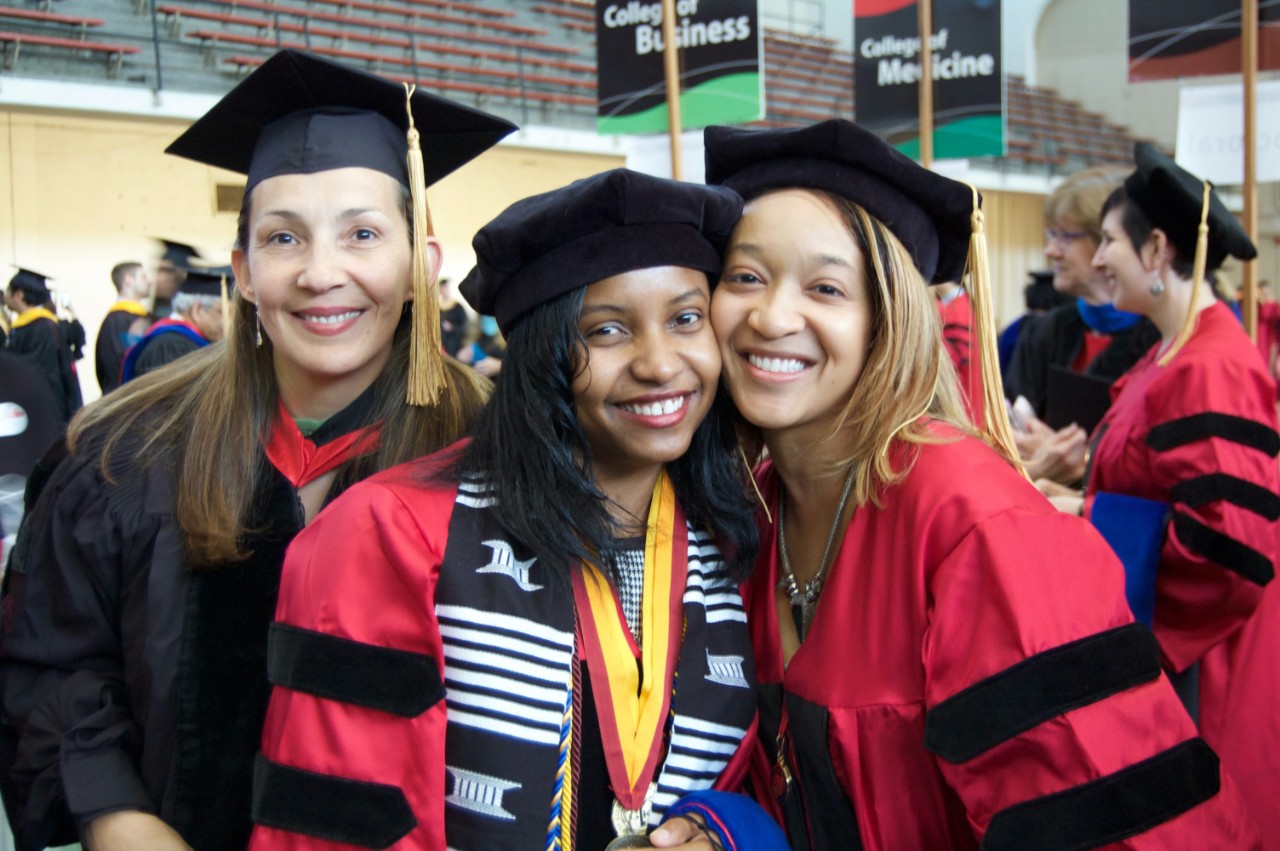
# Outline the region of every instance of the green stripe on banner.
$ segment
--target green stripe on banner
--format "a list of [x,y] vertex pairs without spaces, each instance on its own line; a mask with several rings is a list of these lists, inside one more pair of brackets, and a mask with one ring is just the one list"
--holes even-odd
[[[934,158],[939,159],[961,158],[987,156],[1000,156],[1004,154],[1003,120],[1000,115],[981,115],[962,119],[936,127],[934,133]],[[914,159],[919,159],[919,136],[896,146],[901,152]]]
[[[684,91],[681,96],[681,123],[683,129],[695,129],[714,124],[730,124],[751,121],[762,117],[760,98],[760,77],[758,72],[728,75],[716,78]],[[668,132],[668,115],[665,103],[639,113],[598,118],[597,130],[603,134],[638,134]]]

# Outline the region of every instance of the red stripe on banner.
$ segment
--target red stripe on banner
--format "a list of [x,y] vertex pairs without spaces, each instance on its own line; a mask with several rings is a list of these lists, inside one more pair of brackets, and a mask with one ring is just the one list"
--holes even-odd
[[916,0],[853,0],[854,18],[867,18],[892,13],[904,8],[916,6]]

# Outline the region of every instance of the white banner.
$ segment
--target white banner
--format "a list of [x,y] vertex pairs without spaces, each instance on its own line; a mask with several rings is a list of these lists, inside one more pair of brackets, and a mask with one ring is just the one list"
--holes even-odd
[[[1180,90],[1176,159],[1179,164],[1196,175],[1220,185],[1239,185],[1243,183],[1243,92],[1240,84],[1206,86],[1185,86]],[[1280,180],[1280,79],[1257,84],[1256,155],[1257,181],[1261,183]]]

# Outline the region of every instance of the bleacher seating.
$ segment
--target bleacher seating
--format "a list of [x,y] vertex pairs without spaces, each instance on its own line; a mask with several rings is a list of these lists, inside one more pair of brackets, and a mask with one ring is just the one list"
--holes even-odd
[[[170,63],[190,55],[188,76],[222,90],[281,46],[307,49],[392,78],[410,81],[477,104],[522,111],[527,103],[542,108],[544,118],[582,127],[594,126],[595,106],[594,3],[589,0],[509,0],[499,5],[466,0],[164,0],[153,7],[163,18],[161,56]],[[1007,155],[980,159],[982,165],[1004,170],[1060,172],[1098,164],[1128,165],[1134,137],[1123,129],[1048,90],[1011,75],[1007,80]],[[15,68],[20,50],[57,52],[76,60],[106,56],[109,76],[120,76],[123,61],[149,47],[151,0],[65,0],[58,13],[36,10],[28,0],[0,0],[0,36],[6,68]],[[853,58],[849,50],[826,38],[766,29],[762,37],[766,103],[760,126],[798,126],[835,117],[855,118]],[[147,79],[146,57],[131,63],[131,78]]]

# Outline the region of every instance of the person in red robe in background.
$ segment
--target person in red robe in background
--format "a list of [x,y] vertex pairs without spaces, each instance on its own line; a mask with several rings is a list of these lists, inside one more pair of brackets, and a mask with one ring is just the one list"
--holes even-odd
[[1229,307],[1215,298],[1209,275],[1230,255],[1246,261],[1256,256],[1255,246],[1209,187],[1152,146],[1141,144],[1135,150],[1137,169],[1104,205],[1103,240],[1094,261],[1114,284],[1116,307],[1146,315],[1161,332],[1161,341],[1112,387],[1113,405],[1092,435],[1091,470],[1084,495],[1057,497],[1063,511],[1083,511],[1121,550],[1145,536],[1151,544],[1126,558],[1131,604],[1154,628],[1164,663],[1206,741],[1216,749],[1261,827],[1265,849],[1280,849],[1280,677],[1276,677],[1276,650],[1280,645],[1280,586],[1272,580],[1280,550],[1280,477],[1275,384],[1264,361]]
[[971,356],[972,332],[972,310],[969,295],[962,286],[949,281],[934,288],[942,323],[943,342],[954,366],[966,411],[971,421],[976,421],[982,409],[981,376],[973,368],[976,362]]
[[[759,430],[770,457],[757,476],[773,523],[762,513],[762,554],[745,594],[762,692],[761,745],[753,783],[763,802],[779,799],[793,849],[987,849],[1255,847],[1257,836],[1237,790],[1187,716],[1159,665],[1158,644],[1125,605],[1122,568],[1101,537],[1081,519],[1056,512],[1021,474],[998,387],[987,383],[981,437],[966,429],[926,282],[960,279],[970,258],[985,256],[976,191],[921,167],[849,121],[831,121],[800,130],[707,129],[707,181],[739,190],[748,203],[730,242],[712,308],[727,386],[744,419]],[[995,357],[989,286],[981,262],[968,263],[979,358]]]

